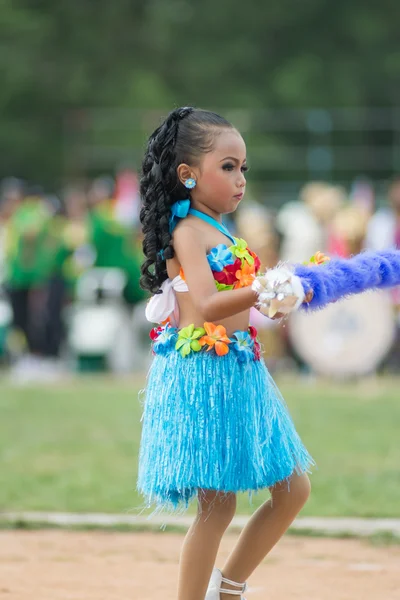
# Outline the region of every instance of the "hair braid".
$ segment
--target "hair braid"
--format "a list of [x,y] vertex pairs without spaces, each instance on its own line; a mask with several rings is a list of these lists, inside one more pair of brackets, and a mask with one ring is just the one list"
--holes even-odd
[[140,286],[152,293],[158,293],[161,284],[167,277],[166,260],[174,257],[169,224],[172,203],[188,197],[188,192],[177,177],[177,167],[182,161],[193,165],[199,154],[212,150],[212,128],[232,127],[229,122],[214,113],[186,107],[173,110],[165,120],[150,136],[142,165],[142,177],[140,183],[140,192],[142,203],[140,219],[144,236],[143,243],[144,261],[141,268]]

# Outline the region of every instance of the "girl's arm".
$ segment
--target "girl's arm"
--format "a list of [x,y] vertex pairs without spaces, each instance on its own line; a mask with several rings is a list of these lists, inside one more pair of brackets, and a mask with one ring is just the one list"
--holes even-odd
[[183,223],[174,231],[173,243],[176,256],[184,272],[186,281],[192,301],[197,311],[201,314],[205,321],[215,322],[234,315],[250,308],[257,303],[258,295],[250,286],[234,290],[229,290],[222,292],[218,292],[207,258],[207,250],[203,237],[200,232],[187,223]]

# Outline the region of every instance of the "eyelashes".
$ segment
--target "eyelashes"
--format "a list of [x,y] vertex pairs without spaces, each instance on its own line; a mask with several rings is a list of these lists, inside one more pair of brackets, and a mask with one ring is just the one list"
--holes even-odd
[[[223,170],[231,171],[235,169],[235,165],[231,164],[232,163],[228,163],[222,166]],[[243,173],[248,171],[249,169],[250,168],[246,165],[241,167],[241,170]]]

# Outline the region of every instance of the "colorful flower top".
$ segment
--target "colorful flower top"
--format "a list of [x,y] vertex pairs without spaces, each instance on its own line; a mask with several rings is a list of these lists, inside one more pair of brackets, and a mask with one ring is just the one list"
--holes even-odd
[[[260,268],[260,260],[256,254],[249,249],[245,240],[241,238],[233,238],[236,243],[228,247],[226,244],[220,244],[210,250],[207,255],[207,259],[213,274],[218,291],[232,290],[251,285]],[[184,280],[184,273],[181,268],[180,277]]]
[[[172,232],[177,220],[184,218],[189,214],[197,217],[210,224],[224,234],[232,242],[231,246],[220,244],[211,249],[207,255],[207,259],[214,277],[215,283],[218,291],[232,290],[251,285],[260,268],[260,261],[256,254],[249,249],[245,240],[233,237],[223,224],[206,214],[191,208],[189,200],[176,202],[172,208],[172,225],[170,222],[170,231]],[[156,294],[148,301],[146,308],[146,319],[151,322],[163,324],[167,322],[177,325],[179,321],[179,308],[175,292],[189,292],[182,267],[180,273],[173,279],[166,279],[162,284],[160,289],[162,293]]]

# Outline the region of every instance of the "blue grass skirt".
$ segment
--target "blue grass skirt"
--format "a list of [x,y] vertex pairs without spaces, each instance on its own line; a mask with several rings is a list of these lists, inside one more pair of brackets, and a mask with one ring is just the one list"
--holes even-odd
[[145,507],[155,506],[155,512],[185,510],[201,488],[227,492],[250,492],[266,488],[309,470],[314,463],[296,431],[284,401],[263,360],[252,359],[243,362],[233,350],[221,357],[212,352],[193,352],[184,357],[172,347],[161,354],[156,354],[150,368],[144,398],[137,489],[145,497]]

